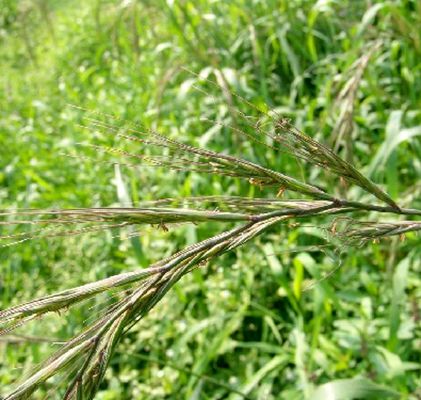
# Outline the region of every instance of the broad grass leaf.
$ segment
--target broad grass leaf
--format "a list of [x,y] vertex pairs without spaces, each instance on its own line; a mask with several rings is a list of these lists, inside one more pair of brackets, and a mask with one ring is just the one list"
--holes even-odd
[[399,394],[396,392],[386,387],[374,383],[368,379],[360,378],[349,379],[335,380],[320,386],[316,389],[312,396],[312,400],[343,400],[364,399],[366,400],[384,398],[399,398]]
[[400,324],[401,316],[401,308],[400,306],[403,302],[405,298],[405,288],[407,285],[408,274],[409,264],[409,258],[406,258],[398,264],[393,277],[393,287],[392,302],[390,308],[389,335],[389,339],[388,346],[389,350],[394,350],[397,344],[398,338],[398,332]]
[[386,349],[386,348],[377,345],[377,355],[380,357],[376,357],[374,360],[377,364],[377,368],[380,372],[386,376],[391,379],[396,378],[400,376],[404,376],[408,371],[415,371],[421,369],[421,364],[415,362],[403,361],[399,355]]
[[371,177],[382,170],[393,153],[401,143],[408,141],[417,136],[421,136],[421,126],[417,126],[405,129],[401,129],[401,122],[403,115],[403,111],[399,110],[394,110],[390,116],[386,128],[385,140],[377,151],[368,168],[368,175]]

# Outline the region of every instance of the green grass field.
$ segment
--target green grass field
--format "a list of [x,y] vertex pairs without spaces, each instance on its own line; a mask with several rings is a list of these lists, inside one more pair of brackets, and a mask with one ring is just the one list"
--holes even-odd
[[[180,141],[256,162],[351,200],[377,204],[381,201],[319,168],[249,140],[237,132],[259,124],[256,107],[289,118],[296,127],[330,147],[388,193],[402,207],[421,208],[421,2],[416,0],[277,0],[193,1],[129,0],[0,0],[0,209],[69,208],[134,205],[141,201],[198,196],[276,197],[277,190],[226,176],[113,164],[119,157],[86,144],[119,147],[123,141],[110,130],[85,129],[86,117],[97,111],[103,121],[135,123]],[[165,296],[119,343],[95,399],[230,399],[421,399],[421,236],[416,232],[370,241],[361,246],[326,242],[329,220],[310,219],[275,226],[251,242],[184,276]],[[0,310],[31,299],[148,265],[226,229],[218,223],[140,226],[136,237],[126,228],[11,243],[8,226],[0,222]],[[52,313],[0,338],[0,396],[10,392],[16,379],[22,379],[65,340],[93,321],[110,300],[103,295],[61,313]],[[28,398],[63,399],[68,375],[56,375]],[[362,220],[401,221],[402,216],[365,213]],[[137,154],[151,151],[135,142],[126,142],[123,148]],[[287,189],[281,198],[297,198]]]

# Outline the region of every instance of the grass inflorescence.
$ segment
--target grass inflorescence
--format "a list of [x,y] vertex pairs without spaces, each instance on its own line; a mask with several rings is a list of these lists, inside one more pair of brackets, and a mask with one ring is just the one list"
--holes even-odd
[[421,115],[419,110],[420,4],[415,1],[241,1],[71,1],[4,1],[0,13],[0,89],[1,114],[0,201],[0,397],[40,399],[131,398],[287,399],[292,398],[323,399],[335,392],[347,398],[362,398],[417,397],[420,383],[420,231]]
[[[324,219],[329,215],[377,212],[411,216],[421,215],[421,210],[401,208],[385,192],[327,147],[298,130],[288,121],[277,117],[274,122],[273,140],[296,158],[312,163],[359,187],[387,204],[383,206],[348,200],[279,172],[244,159],[183,144],[152,131],[144,132],[129,127],[128,134],[119,127],[90,118],[90,129],[115,133],[120,140],[133,141],[141,146],[141,151],[134,153],[118,148],[87,144],[92,148],[105,154],[133,159],[139,162],[186,172],[213,174],[246,179],[249,184],[272,187],[275,195],[282,196],[285,191],[299,194],[307,199],[256,198],[221,196],[209,196],[180,199],[165,199],[140,203],[135,207],[105,207],[70,209],[51,209],[3,210],[0,214],[4,226],[26,229],[30,226],[43,227],[34,231],[12,233],[1,236],[6,245],[30,239],[80,234],[113,228],[138,227],[147,224],[165,228],[172,225],[210,223],[239,224],[238,226],[192,245],[146,268],[123,273],[46,296],[0,311],[0,334],[7,334],[26,323],[51,312],[58,312],[105,292],[111,292],[115,301],[81,332],[69,340],[9,393],[5,398],[9,400],[26,398],[51,377],[65,371],[69,378],[64,399],[93,398],[102,380],[115,348],[125,333],[149,312],[184,275],[225,253],[245,244],[272,226],[303,218]],[[339,240],[343,245],[358,244],[395,235],[402,237],[406,233],[421,230],[421,225],[418,221],[364,222],[349,216],[335,219],[329,230],[329,236]],[[144,149],[155,151],[157,147],[166,156],[145,154]]]

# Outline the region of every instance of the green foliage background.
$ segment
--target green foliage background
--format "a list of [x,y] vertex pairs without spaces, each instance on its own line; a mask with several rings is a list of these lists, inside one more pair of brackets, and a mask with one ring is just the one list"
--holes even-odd
[[[352,151],[354,163],[403,205],[421,207],[421,3],[417,1],[320,0],[216,1],[0,0],[0,208],[57,207],[80,207],[118,204],[116,173],[111,165],[98,163],[106,157],[76,146],[80,142],[92,142],[92,134],[78,126],[84,113],[68,104],[117,115],[190,143],[242,156],[318,184],[332,191],[339,186],[335,179],[267,149],[259,149],[221,125],[200,121],[201,116],[228,124],[244,124],[229,110],[232,105],[253,116],[254,109],[211,85],[206,85],[207,95],[193,89],[198,78],[180,67],[185,67],[214,80],[223,75],[227,86],[260,107],[275,108],[308,134],[332,145],[332,130],[340,112],[339,93],[353,75],[353,65],[375,39],[382,42],[370,61],[358,90],[353,118]],[[290,399],[313,398],[316,386],[338,379],[364,377],[397,391],[403,398],[420,399],[421,333],[421,249],[419,237],[410,234],[404,242],[397,238],[359,248],[345,248],[340,261],[321,251],[308,251],[308,247],[322,243],[322,233],[312,227],[289,227],[270,234],[184,278],[148,316],[128,334],[117,351],[97,399],[241,399],[234,389],[254,399]],[[114,232],[50,240],[38,240],[0,249],[0,308],[47,293],[147,265],[176,250],[221,230],[217,225],[173,227],[169,232],[147,227],[138,239],[130,240]],[[133,201],[196,195],[234,195],[267,196],[276,194],[229,179],[146,168],[130,169],[122,167],[123,180]],[[54,349],[54,343],[12,344],[0,341],[0,388],[5,387]],[[78,330],[102,305],[98,302],[71,311],[68,317],[52,316],[25,329],[24,335],[59,340]],[[100,139],[110,146],[119,144],[111,135]],[[93,158],[84,160],[64,156],[73,153]],[[346,194],[351,198],[362,195],[350,188]],[[341,265],[331,276],[305,289]]]

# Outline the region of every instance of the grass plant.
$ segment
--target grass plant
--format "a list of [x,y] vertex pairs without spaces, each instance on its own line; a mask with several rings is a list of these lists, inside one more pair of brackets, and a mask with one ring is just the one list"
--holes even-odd
[[211,2],[207,1],[3,0],[0,9],[0,394],[3,398],[56,399],[255,399],[396,398],[415,400],[419,398],[421,358],[420,339],[421,248],[420,243],[421,176],[420,47],[420,3],[414,0],[360,1],[325,1],[299,0]]
[[[2,240],[24,240],[57,235],[71,235],[118,227],[137,226],[145,224],[156,225],[165,229],[171,224],[189,223],[198,224],[205,222],[222,223],[241,222],[239,226],[192,245],[144,269],[120,274],[40,298],[0,311],[1,334],[5,334],[49,312],[59,312],[101,293],[110,292],[114,301],[90,324],[64,344],[7,395],[6,400],[24,399],[33,394],[39,386],[55,375],[66,371],[68,379],[63,399],[92,399],[97,392],[116,347],[125,333],[143,318],[184,275],[206,264],[218,256],[245,244],[276,224],[283,224],[292,219],[299,221],[303,218],[324,218],[329,215],[377,212],[410,216],[421,216],[421,210],[401,208],[380,188],[328,148],[296,129],[288,120],[276,118],[272,132],[265,135],[294,156],[324,168],[350,183],[355,184],[387,204],[386,206],[367,204],[336,197],[315,186],[302,182],[282,173],[237,157],[180,143],[152,131],[145,133],[129,128],[130,135],[121,132],[121,128],[90,119],[93,128],[115,133],[119,138],[135,142],[144,147],[156,147],[167,155],[145,155],[141,152],[132,154],[120,148],[89,145],[95,150],[175,170],[244,178],[253,185],[276,187],[278,196],[287,191],[311,197],[307,200],[296,199],[280,200],[276,198],[218,197],[151,201],[138,207],[95,208],[44,210],[35,209],[6,211],[1,212],[2,225],[25,228],[29,225],[42,226],[41,230],[4,235]],[[334,220],[329,232],[331,237],[347,244],[358,244],[395,235],[402,237],[407,233],[421,231],[421,223],[416,221],[369,222],[342,217]],[[229,210],[204,210],[207,200]],[[171,202],[188,203],[198,208],[171,207]]]

